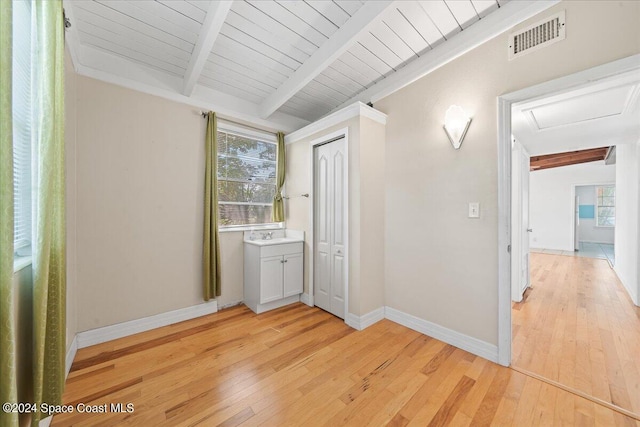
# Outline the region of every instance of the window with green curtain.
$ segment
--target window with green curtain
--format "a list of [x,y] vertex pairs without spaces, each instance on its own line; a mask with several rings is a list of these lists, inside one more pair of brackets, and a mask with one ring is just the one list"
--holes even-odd
[[271,220],[272,201],[276,191],[277,145],[274,141],[224,129],[218,129],[218,193],[219,225],[223,227],[274,224]]

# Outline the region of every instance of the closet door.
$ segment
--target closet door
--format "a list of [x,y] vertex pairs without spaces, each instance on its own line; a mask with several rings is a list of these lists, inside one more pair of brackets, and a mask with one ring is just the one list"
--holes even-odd
[[346,262],[345,253],[346,229],[345,218],[346,170],[344,137],[330,143],[315,147],[315,161],[314,194],[315,200],[314,231],[314,301],[317,306],[341,318],[345,317],[345,284]]

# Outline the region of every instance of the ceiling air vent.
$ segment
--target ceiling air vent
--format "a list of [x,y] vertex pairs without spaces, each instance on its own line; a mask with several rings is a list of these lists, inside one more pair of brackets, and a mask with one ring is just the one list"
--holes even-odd
[[565,37],[565,12],[563,11],[540,22],[536,23],[510,35],[509,40],[509,60],[516,58],[538,49],[549,45],[564,39]]

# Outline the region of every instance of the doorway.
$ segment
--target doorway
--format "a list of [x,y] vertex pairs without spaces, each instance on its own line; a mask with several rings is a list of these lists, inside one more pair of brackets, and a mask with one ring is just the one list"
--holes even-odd
[[[521,276],[525,268],[526,229],[532,229],[530,244],[535,248],[535,235],[540,242],[543,229],[531,213],[532,224],[525,222],[521,211],[527,202],[518,199],[524,192],[534,193],[533,189],[522,190],[524,168],[520,171],[514,168],[520,155],[513,151],[514,106],[531,116],[536,107],[565,103],[556,112],[563,110],[572,96],[585,104],[585,94],[601,95],[605,89],[633,88],[639,83],[638,58],[619,61],[499,97],[499,205],[500,209],[499,350],[500,363],[572,390],[576,393],[621,411],[640,414],[640,400],[635,392],[640,385],[640,365],[627,344],[619,343],[640,342],[639,308],[634,306],[615,273],[604,260],[581,257],[568,257],[553,252],[530,253],[530,294],[518,295],[522,281]],[[549,197],[543,203],[560,206],[564,220],[564,236],[554,231],[548,234],[558,238],[560,249],[575,252],[574,218],[580,219],[580,199],[575,200],[577,184],[561,184],[556,177],[548,180],[551,186],[561,187],[566,194],[560,199]],[[548,154],[575,160],[577,150],[597,147],[598,141],[581,145],[586,139],[576,138],[577,143],[569,146],[563,151],[558,149],[558,141],[543,141],[551,150],[545,152],[539,145],[531,155],[531,163]],[[552,135],[547,129],[560,125],[565,132],[571,123],[551,123],[560,116],[555,112],[544,117],[542,113],[529,124],[545,128],[541,121],[548,118],[545,137]],[[625,141],[599,138],[599,142],[611,146]],[[580,125],[588,128],[597,125],[599,117],[591,117],[591,122]],[[529,334],[519,334],[523,329],[523,321],[529,322]],[[530,205],[532,210],[540,203],[531,199]],[[510,244],[519,240],[521,244],[510,249]],[[552,161],[546,157],[541,164],[547,165]],[[532,343],[527,354],[521,349]],[[513,267],[514,260],[520,262],[521,267]],[[541,170],[538,176],[551,175]],[[557,166],[570,168],[570,163]],[[531,185],[538,181],[531,178]]]
[[313,264],[313,301],[316,306],[340,318],[345,319],[347,298],[347,278],[348,262],[347,251],[348,233],[347,210],[347,182],[348,172],[346,135],[340,135],[313,145]]

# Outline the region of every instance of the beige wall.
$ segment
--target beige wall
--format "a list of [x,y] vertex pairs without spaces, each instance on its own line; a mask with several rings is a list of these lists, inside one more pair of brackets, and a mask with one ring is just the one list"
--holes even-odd
[[385,126],[361,115],[360,122],[360,212],[358,221],[360,222],[360,273],[361,291],[359,297],[359,306],[358,314],[363,315],[384,306],[385,250],[384,232],[385,226]]
[[[153,315],[202,303],[201,281],[202,223],[205,122],[192,107],[80,76],[76,76],[77,107],[76,190],[77,215],[75,227],[77,231],[77,331],[83,331]],[[222,297],[218,300],[219,306],[235,302],[242,296],[242,233],[221,233],[221,255],[223,271]]]
[[[294,196],[304,193],[313,193],[311,174],[311,162],[312,150],[309,143],[344,128],[348,128],[349,198],[349,313],[360,316],[384,305],[384,195],[383,191],[384,171],[384,125],[364,117],[356,117],[325,129],[287,146],[287,194]],[[285,206],[287,227],[305,231],[305,277],[304,291],[309,294],[309,262],[312,251],[310,244],[310,234],[312,230],[310,215],[311,199],[295,197],[288,200]]]
[[[375,108],[388,114],[386,133],[386,158],[385,305],[493,344],[497,343],[498,326],[497,191],[497,96],[640,52],[640,2],[590,2],[572,1],[561,3],[520,26],[525,26],[562,9],[566,10],[566,40],[509,62],[507,58],[507,35],[503,34],[375,104]],[[461,149],[457,151],[452,148],[441,128],[445,112],[451,104],[459,104],[474,118]],[[468,202],[480,202],[481,218],[467,219]]]

